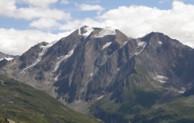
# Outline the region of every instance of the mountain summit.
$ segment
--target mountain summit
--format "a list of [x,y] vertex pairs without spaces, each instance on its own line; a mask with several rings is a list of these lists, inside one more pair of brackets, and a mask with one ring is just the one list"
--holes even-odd
[[[84,26],[56,42],[50,43],[43,42],[36,45],[31,48],[20,57],[4,65],[0,71],[36,88],[44,91],[56,98],[63,103],[81,112],[91,112],[97,117],[104,120],[106,122],[128,122],[129,119],[135,123],[138,118],[136,120],[135,114],[145,110],[154,106],[160,107],[160,105],[183,96],[186,91],[188,95],[192,95],[191,91],[194,81],[194,50],[191,48],[182,44],[178,41],[167,36],[161,33],[153,32],[141,38],[135,39],[131,39],[119,30],[108,28],[96,28]],[[127,115],[130,117],[123,117]]]

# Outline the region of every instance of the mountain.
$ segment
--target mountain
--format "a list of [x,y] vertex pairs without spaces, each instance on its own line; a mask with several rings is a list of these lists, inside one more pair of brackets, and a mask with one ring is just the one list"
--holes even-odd
[[7,54],[0,52],[0,61],[4,60],[4,59],[8,61],[12,60],[16,57],[18,56],[15,56]]
[[66,107],[54,99],[50,96],[29,86],[23,84],[12,79],[5,77],[7,76],[0,75],[0,122],[3,123],[22,123],[20,122],[27,123],[96,123],[98,122],[94,120],[78,113]]
[[[136,39],[137,45],[139,52],[135,53],[134,58],[130,60],[136,61],[132,67],[134,71],[117,81],[112,88],[113,92],[110,96],[103,99],[93,105],[92,112],[98,117],[102,119],[106,122],[110,122],[115,123],[119,122],[126,123],[130,121],[132,123],[160,123],[164,122],[171,123],[187,123],[194,122],[193,111],[194,102],[193,101],[193,93],[192,92],[194,76],[193,77],[194,64],[194,53],[192,49],[182,44],[176,40],[172,39],[165,35],[161,33],[151,33],[142,38]],[[120,76],[124,74],[122,72]]]
[[[84,26],[74,32],[68,36],[59,40],[58,42],[54,42],[50,44],[43,42],[36,45],[31,48],[21,56],[13,61],[13,62],[8,64],[3,68],[7,74],[21,81],[26,82],[30,85],[39,89],[43,90],[56,97],[64,102],[69,103],[76,102],[80,100],[84,100],[88,101],[103,95],[101,95],[101,89],[100,92],[95,94],[94,97],[90,97],[89,92],[90,81],[97,81],[93,78],[97,78],[104,70],[106,66],[105,64],[114,60],[109,60],[114,57],[116,52],[126,45],[128,37],[118,30],[105,29],[97,28],[93,28]],[[113,68],[115,73],[117,68],[113,66]],[[110,79],[114,75],[110,75]],[[130,47],[130,43],[134,42],[128,42]],[[131,50],[131,48],[128,49]]]
[[[193,86],[194,80],[194,49],[184,45],[178,41],[158,32],[153,32],[141,38],[135,39],[130,38],[120,31],[115,29],[107,28],[95,28],[84,26],[83,27],[73,32],[68,36],[63,38],[56,42],[50,43],[43,42],[36,45],[31,48],[20,57],[3,66],[1,72],[43,91],[58,99],[59,101],[75,110],[85,113],[90,112],[90,113],[108,123],[126,123],[130,122],[135,123],[141,122],[145,123],[149,122],[193,122],[192,111],[187,112],[188,105],[192,109],[194,105],[192,100],[194,92]],[[157,118],[163,116],[161,119]]]
[[7,54],[0,52],[0,67],[4,66],[6,63],[12,60],[18,56],[15,56]]

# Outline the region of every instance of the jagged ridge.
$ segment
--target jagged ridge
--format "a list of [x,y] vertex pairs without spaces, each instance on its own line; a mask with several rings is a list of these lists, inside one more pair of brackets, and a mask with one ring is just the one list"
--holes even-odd
[[[104,100],[107,105],[111,102],[118,108],[113,111],[123,113],[122,107],[129,103],[128,110],[135,103],[139,103],[144,107],[156,105],[170,101],[170,99],[179,96],[189,89],[193,86],[194,77],[194,50],[191,48],[182,44],[176,40],[169,37],[161,33],[153,32],[141,38],[136,39],[132,39],[125,35],[121,31],[109,28],[95,28],[84,26],[68,36],[61,39],[55,43],[49,44],[43,42],[33,47],[25,53],[19,58],[3,67],[6,73],[28,84],[45,91],[65,104],[66,104],[73,108],[82,112],[87,112],[91,109],[91,105],[96,111],[97,102]],[[152,97],[144,100],[150,100],[151,102],[140,103],[142,98],[146,96]],[[107,119],[97,114],[97,116],[106,121]],[[105,113],[109,110],[105,108],[101,108]],[[108,118],[108,123],[111,118]]]

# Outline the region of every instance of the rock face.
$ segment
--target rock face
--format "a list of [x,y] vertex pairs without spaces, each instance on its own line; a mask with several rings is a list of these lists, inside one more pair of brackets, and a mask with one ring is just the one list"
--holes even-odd
[[[158,99],[158,104],[167,101],[170,97],[179,95],[190,89],[193,85],[194,81],[194,50],[191,48],[182,44],[178,41],[171,38],[161,33],[152,32],[144,37],[136,39],[129,38],[124,34],[118,30],[107,28],[94,28],[85,26],[71,33],[70,35],[50,44],[43,42],[36,45],[30,49],[21,56],[10,63],[4,66],[2,72],[7,74],[36,88],[46,91],[49,94],[53,96],[62,102],[71,106],[77,110],[83,111],[82,108],[95,104],[101,100],[106,99],[109,101],[115,101],[116,103],[125,102],[133,99],[129,95],[136,89],[147,91],[154,90],[162,91],[165,90]],[[99,117],[103,119],[100,115]]]

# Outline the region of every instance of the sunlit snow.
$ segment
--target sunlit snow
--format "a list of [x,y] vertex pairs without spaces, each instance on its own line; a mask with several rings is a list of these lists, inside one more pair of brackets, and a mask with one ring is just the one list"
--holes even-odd
[[103,45],[102,49],[106,49],[108,47],[112,44],[112,42],[108,42],[104,45]]
[[67,55],[65,55],[61,57],[60,58],[60,59],[56,64],[53,72],[57,71],[61,63],[62,62],[66,59],[67,59],[72,56],[73,52],[74,54],[74,49],[72,50],[70,50]]
[[82,33],[82,36],[87,37],[95,30],[91,27],[85,27],[84,30],[85,33]]
[[168,78],[162,75],[156,75],[153,79],[161,83],[166,83],[168,79]]
[[4,57],[6,58],[1,58],[0,61],[4,60],[4,59],[8,61],[10,61],[14,59],[15,58],[9,57]]

